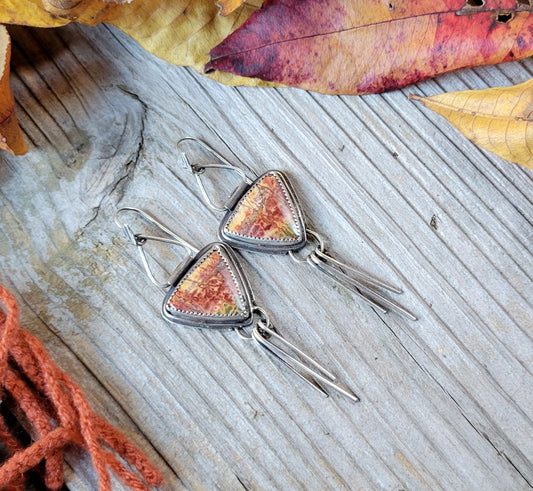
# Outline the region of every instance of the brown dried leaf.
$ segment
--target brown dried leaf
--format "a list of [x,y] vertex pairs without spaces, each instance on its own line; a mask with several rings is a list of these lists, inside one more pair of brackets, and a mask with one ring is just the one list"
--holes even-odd
[[9,86],[9,72],[10,52],[11,48],[9,35],[5,26],[0,26],[0,65],[1,69],[0,74],[0,149],[6,150],[16,155],[27,153],[27,148],[24,142],[22,133],[16,119],[15,112],[15,102]]

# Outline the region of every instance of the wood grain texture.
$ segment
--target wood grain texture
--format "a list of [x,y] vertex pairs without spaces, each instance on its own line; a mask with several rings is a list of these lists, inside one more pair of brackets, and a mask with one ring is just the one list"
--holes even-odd
[[[436,115],[407,99],[408,92],[430,95],[444,91],[515,84],[532,77],[533,61],[462,71],[389,94],[359,97],[329,97],[299,90],[226,87],[152,57],[114,28],[70,26],[53,30],[13,28],[12,84],[19,119],[31,152],[24,157],[0,156],[0,281],[14,292],[21,305],[22,324],[40,338],[60,365],[80,383],[96,410],[120,428],[157,462],[166,477],[165,489],[529,489],[533,482],[532,398],[533,173],[480,150]],[[169,326],[159,316],[162,294],[147,281],[134,249],[126,244],[112,218],[117,206],[130,205],[147,208],[192,243],[202,246],[215,239],[219,216],[204,206],[193,178],[178,161],[173,143],[186,135],[202,138],[232,161],[244,161],[259,174],[273,167],[286,171],[294,181],[310,224],[327,238],[332,253],[404,288],[401,302],[421,318],[414,323],[392,314],[380,315],[338,286],[286,257],[243,253],[243,268],[248,272],[258,302],[269,311],[282,333],[322,361],[363,398],[358,405],[336,396],[324,400],[261,352],[230,332],[207,332]],[[94,475],[86,456],[69,454],[69,489],[95,489]],[[180,257],[180,250],[159,248],[156,261],[168,272]]]

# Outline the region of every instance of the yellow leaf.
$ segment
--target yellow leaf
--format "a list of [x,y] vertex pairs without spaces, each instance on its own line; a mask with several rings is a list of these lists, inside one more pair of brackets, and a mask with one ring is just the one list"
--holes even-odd
[[44,9],[41,0],[0,0],[0,24],[13,24],[40,27],[58,27],[64,25],[70,21],[63,19],[51,14]]
[[15,115],[14,99],[9,86],[9,82],[10,40],[7,30],[4,26],[0,26],[0,149],[6,150],[17,155],[26,153],[27,149],[23,139],[22,133],[18,125]]
[[[163,2],[152,0],[140,1],[136,0],[132,3],[109,9],[102,21],[115,25],[138,42],[146,50],[174,64],[191,66],[202,73],[204,65],[209,59],[208,53],[212,48],[243,23],[257,8],[245,3],[242,8],[226,17],[218,15],[218,8],[212,0],[170,0]],[[222,77],[218,75],[212,78],[225,83],[255,85],[265,85],[263,81],[249,80],[242,77]]]
[[533,169],[533,79],[516,86],[481,90],[474,90],[455,92],[424,98],[417,96],[409,96],[422,102],[425,106],[443,116],[473,142],[505,159],[528,167]]
[[[73,21],[93,25],[103,22],[115,25],[138,42],[144,49],[173,64],[191,66],[203,74],[203,66],[209,59],[208,52],[243,23],[261,4],[260,0],[251,0],[243,2],[242,8],[225,17],[218,15],[219,9],[213,0],[134,0],[128,3],[128,0],[107,1],[97,0],[0,0],[0,24],[16,24],[43,27],[57,27]],[[225,73],[211,73],[209,77],[223,83],[233,85],[270,86],[275,85],[257,79],[235,76]]]
[[215,3],[220,7],[220,15],[226,16],[228,15],[238,8],[243,4],[248,4],[257,8],[261,7],[262,3],[262,0],[219,0]]
[[223,17],[228,15],[239,7],[241,6],[244,1],[245,0],[219,0],[216,2],[218,6],[219,4],[220,9],[220,13]]

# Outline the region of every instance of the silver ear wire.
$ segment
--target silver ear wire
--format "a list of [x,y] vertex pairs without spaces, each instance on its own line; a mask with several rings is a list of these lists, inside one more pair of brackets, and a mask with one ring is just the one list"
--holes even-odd
[[[171,285],[176,274],[181,268],[181,263],[174,271],[167,280],[161,282],[156,279],[150,267],[144,247],[147,241],[155,241],[177,245],[185,249],[190,258],[194,257],[198,252],[196,248],[176,234],[150,214],[143,210],[133,207],[121,207],[115,213],[114,218],[115,222],[122,230],[127,240],[132,244],[136,246],[144,268],[147,275],[151,282],[157,286],[164,289]],[[142,219],[155,226],[170,237],[153,236],[138,234],[134,234],[129,224],[120,222],[119,218],[119,214],[127,211],[133,212],[139,215]]]
[[[229,170],[238,174],[241,179],[241,184],[249,185],[253,182],[242,169],[232,164],[226,159],[203,141],[192,137],[184,137],[176,143],[176,149],[186,168],[190,169],[195,177],[205,202],[212,209],[219,212],[223,212],[228,210],[227,205],[220,206],[214,203],[209,196],[202,180],[202,175],[206,169],[220,169]],[[201,164],[191,163],[186,153],[180,149],[184,142],[192,142],[198,145],[208,153],[215,158],[215,163],[205,163]]]
[[[158,287],[166,289],[177,283],[180,277],[193,264],[193,259],[202,254],[197,249],[179,236],[146,211],[133,207],[122,207],[115,212],[114,219],[118,227],[122,229],[127,241],[137,247],[143,266],[149,279]],[[249,297],[251,312],[250,322],[254,326],[249,334],[245,329],[248,323],[241,327],[229,325],[241,337],[245,339],[252,339],[262,348],[281,362],[300,378],[323,395],[328,396],[328,392],[320,384],[330,387],[348,397],[353,401],[358,402],[359,398],[348,389],[338,384],[334,375],[316,361],[278,333],[271,323],[267,312],[255,304],[250,290]],[[185,249],[188,255],[165,281],[160,281],[156,279],[150,267],[144,246],[149,240],[177,245]],[[167,236],[155,236],[135,233],[128,223],[120,221],[119,215],[126,212],[131,212],[138,215],[145,221],[156,227]],[[233,275],[241,269],[235,263],[231,271]],[[197,327],[205,327],[204,323],[200,322]],[[166,295],[174,294],[171,288]],[[254,323],[253,316],[254,312],[257,316]],[[167,316],[163,315],[168,320],[175,322]],[[220,243],[218,247],[227,247]],[[241,289],[244,284],[242,279]]]

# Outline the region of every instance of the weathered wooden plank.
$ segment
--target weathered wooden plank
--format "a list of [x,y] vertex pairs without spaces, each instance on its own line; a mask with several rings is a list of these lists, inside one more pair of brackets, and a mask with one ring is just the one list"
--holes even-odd
[[[479,150],[439,118],[405,97],[410,92],[427,93],[520,82],[531,77],[532,61],[465,71],[389,94],[360,97],[331,97],[290,89],[225,88],[185,68],[171,66],[147,54],[114,28],[70,26],[55,30],[14,29],[13,84],[19,118],[31,150],[25,158],[3,155],[0,170],[0,281],[15,291],[21,303],[23,324],[42,339],[60,364],[80,382],[94,407],[139,444],[163,468],[167,488],[338,489],[526,489],[533,481],[531,430],[532,397],[531,288],[533,284],[532,173]],[[336,396],[324,401],[260,352],[229,332],[201,332],[170,327],[159,318],[160,292],[147,281],[134,249],[127,245],[111,219],[118,205],[144,206],[199,247],[214,239],[218,215],[205,207],[191,174],[181,167],[173,143],[188,134],[203,138],[228,158],[247,163],[258,173],[277,166],[292,176],[311,224],[327,238],[333,253],[405,288],[401,301],[421,318],[416,324],[392,315],[382,316],[318,274],[283,257],[243,253],[243,266],[249,275],[259,303],[269,310],[282,332],[324,362],[363,398],[357,406]],[[71,455],[69,485],[74,489],[95,486],[88,462]],[[158,249],[157,261],[169,272],[179,257],[179,250]]]

